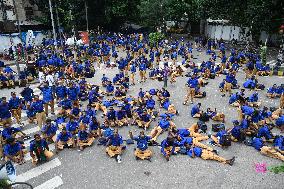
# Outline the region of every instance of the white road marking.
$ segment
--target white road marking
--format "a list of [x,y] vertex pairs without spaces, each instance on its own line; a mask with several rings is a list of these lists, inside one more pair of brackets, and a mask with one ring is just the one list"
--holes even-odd
[[31,179],[37,177],[42,174],[52,169],[61,165],[61,161],[57,158],[54,159],[43,164],[28,171],[21,174],[17,176],[16,181],[17,182],[26,182]]
[[53,178],[34,188],[35,189],[54,189],[62,185],[63,183],[63,182],[60,176],[57,176]]
[[34,127],[29,129],[23,130],[24,133],[28,135],[33,134],[31,133],[35,133],[41,130],[40,129],[38,126],[37,126]]

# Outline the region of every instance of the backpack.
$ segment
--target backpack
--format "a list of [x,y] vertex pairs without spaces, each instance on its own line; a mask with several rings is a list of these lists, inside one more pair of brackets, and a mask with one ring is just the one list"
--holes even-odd
[[266,87],[262,84],[258,84],[256,88],[262,90],[266,89],[264,88]]
[[225,146],[231,146],[231,136],[229,134],[225,134],[220,138],[219,143],[220,145]]
[[215,132],[219,132],[221,130],[225,130],[225,125],[223,123],[219,123],[217,124],[212,124],[212,131]]
[[209,121],[209,115],[208,117],[207,113],[203,113],[202,115],[201,113],[199,120],[203,122],[205,122]]

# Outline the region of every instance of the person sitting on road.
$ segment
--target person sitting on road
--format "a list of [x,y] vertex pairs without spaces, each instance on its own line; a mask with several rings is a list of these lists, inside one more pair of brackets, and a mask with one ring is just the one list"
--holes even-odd
[[162,154],[166,159],[168,161],[170,160],[170,156],[172,155],[176,155],[180,148],[178,146],[177,148],[176,140],[173,136],[169,135],[168,137],[161,142],[161,152]]
[[56,140],[56,133],[58,129],[58,128],[55,124],[51,123],[51,119],[47,119],[46,122],[46,124],[42,127],[41,131],[42,135],[43,138],[48,142],[54,143]]
[[15,163],[21,164],[25,163],[24,159],[24,155],[23,146],[18,142],[17,142],[15,138],[8,138],[5,145],[4,146],[3,150],[5,158],[5,161],[9,161],[9,160]]
[[138,159],[151,161],[152,154],[153,154],[151,150],[148,147],[148,143],[150,142],[151,138],[150,136],[146,136],[144,132],[145,131],[140,131],[140,132],[139,136],[133,136],[132,132],[130,130],[129,133],[131,139],[136,141],[137,143],[137,148],[135,150],[134,154],[136,158],[137,161]]
[[191,112],[191,116],[194,118],[199,118],[201,116],[201,112],[200,107],[201,107],[201,103],[198,103],[192,107]]
[[106,153],[111,157],[115,157],[117,162],[120,163],[121,163],[121,155],[126,148],[126,146],[122,146],[123,142],[122,136],[118,134],[118,130],[116,129],[115,129],[113,134],[109,136],[107,140],[107,144]]
[[63,150],[64,148],[68,148],[72,147],[73,148],[75,147],[75,143],[73,137],[71,133],[67,131],[65,127],[63,127],[61,132],[57,135],[57,138],[55,143],[56,153],[60,152],[59,151],[59,150]]
[[32,163],[35,165],[39,164],[37,163],[42,163],[48,161],[53,155],[53,153],[49,151],[49,148],[47,143],[46,140],[41,138],[39,134],[35,134],[34,137],[34,141],[33,139],[30,143],[30,155],[32,158]]
[[80,151],[84,150],[85,147],[88,147],[92,145],[94,141],[94,137],[93,136],[90,132],[86,130],[86,125],[85,125],[81,123],[79,127],[79,130],[77,136],[78,140],[77,144],[79,148]]

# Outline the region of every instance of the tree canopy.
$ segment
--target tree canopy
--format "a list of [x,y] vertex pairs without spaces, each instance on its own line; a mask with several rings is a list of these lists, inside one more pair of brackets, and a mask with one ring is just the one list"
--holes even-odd
[[[99,26],[114,30],[119,28],[126,21],[152,28],[163,25],[165,21],[173,21],[178,22],[182,20],[185,20],[189,22],[198,22],[207,18],[216,19],[224,19],[229,20],[232,25],[243,27],[249,27],[254,35],[259,35],[260,31],[266,31],[270,33],[277,31],[281,23],[283,23],[284,2],[281,0],[237,0],[231,1],[227,0],[56,0],[58,1],[52,0],[55,16],[55,1],[57,3],[59,19],[60,23],[65,30],[69,30],[74,26],[78,29],[82,29],[86,28],[85,12],[84,3],[86,1],[88,8],[88,15],[90,28],[95,28]],[[40,19],[45,23],[50,25],[50,15],[48,5],[48,0],[41,0],[39,5],[45,13],[45,17]]]

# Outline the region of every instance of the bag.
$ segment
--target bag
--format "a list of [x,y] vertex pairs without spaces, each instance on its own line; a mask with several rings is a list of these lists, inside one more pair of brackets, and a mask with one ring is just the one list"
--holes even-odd
[[212,124],[212,131],[215,132],[219,132],[221,130],[225,130],[225,125],[223,123],[219,123],[217,124]]
[[219,144],[223,146],[231,146],[231,136],[228,134],[226,134],[222,136],[219,141]]
[[209,78],[211,79],[215,79],[215,74],[210,74]]
[[273,112],[277,110],[277,108],[275,107],[270,107],[270,111]]
[[199,119],[200,121],[205,122],[209,121],[209,116],[205,113],[201,114],[201,115]]
[[200,130],[204,133],[206,133],[208,128],[206,124],[204,123],[200,126]]
[[266,87],[262,84],[258,84],[256,87],[257,89],[264,90],[265,88]]
[[246,139],[244,142],[244,144],[248,146],[252,146],[252,139],[248,138],[250,139]]
[[127,139],[126,142],[127,145],[134,144],[134,141],[131,139]]
[[187,154],[187,150],[185,146],[180,147],[180,150],[178,152],[181,154]]

